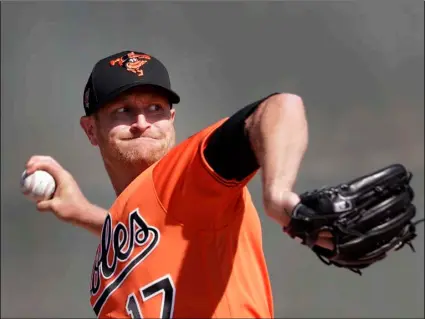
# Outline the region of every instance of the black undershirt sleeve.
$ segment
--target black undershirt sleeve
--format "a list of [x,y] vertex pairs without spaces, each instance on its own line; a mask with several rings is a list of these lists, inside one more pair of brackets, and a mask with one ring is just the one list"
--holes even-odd
[[251,146],[250,141],[245,129],[245,121],[258,107],[261,103],[269,97],[276,94],[275,93],[248,105],[241,109],[224,122],[220,127],[216,129],[210,137],[207,145],[204,151],[204,155],[206,160],[213,170],[223,178],[229,180],[236,180],[241,181],[250,175],[260,167]]

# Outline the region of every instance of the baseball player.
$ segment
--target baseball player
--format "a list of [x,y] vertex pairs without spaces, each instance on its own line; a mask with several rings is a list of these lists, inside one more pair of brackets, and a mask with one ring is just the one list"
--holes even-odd
[[[281,226],[286,226],[292,210],[300,199],[292,190],[308,141],[308,130],[302,98],[292,94],[276,93],[253,102],[231,116],[212,124],[176,145],[173,125],[180,97],[171,89],[168,71],[160,61],[151,55],[133,51],[124,51],[105,58],[96,63],[85,87],[83,100],[85,115],[81,117],[81,125],[91,144],[98,148],[117,197],[111,208],[106,210],[91,203],[85,198],[71,174],[50,156],[32,156],[25,165],[29,175],[36,170],[46,170],[55,177],[57,188],[53,198],[36,203],[38,211],[51,211],[61,220],[86,229],[100,236],[100,243],[94,256],[90,287],[90,301],[97,318],[274,318],[271,286],[262,246],[262,237],[260,221],[247,187],[248,183],[261,168],[264,211]],[[325,232],[317,243],[326,249],[332,249],[332,243]]]

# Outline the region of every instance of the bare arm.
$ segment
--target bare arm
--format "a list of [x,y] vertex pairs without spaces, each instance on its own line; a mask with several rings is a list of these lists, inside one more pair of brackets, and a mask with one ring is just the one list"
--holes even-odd
[[70,222],[74,225],[85,229],[98,236],[101,236],[102,228],[108,212],[107,210],[88,202],[81,208],[75,212],[75,218]]
[[246,121],[246,129],[254,152],[262,171],[263,199],[266,210],[269,215],[283,225],[287,224],[290,217],[286,214],[282,214],[282,208],[289,213],[299,200],[297,195],[292,192],[293,187],[296,180],[299,168],[308,144],[308,129],[303,102],[300,97],[290,94],[278,94],[270,97],[260,104],[258,108]]
[[[266,213],[284,227],[288,225],[293,208],[299,203],[300,199],[293,189],[301,163],[308,145],[308,128],[304,105],[300,97],[290,94],[279,94],[270,97],[260,104],[258,108],[246,121],[246,128],[253,151],[262,170],[263,200]],[[327,232],[322,232],[316,244],[327,249],[333,249],[334,245],[331,239],[331,234]]]

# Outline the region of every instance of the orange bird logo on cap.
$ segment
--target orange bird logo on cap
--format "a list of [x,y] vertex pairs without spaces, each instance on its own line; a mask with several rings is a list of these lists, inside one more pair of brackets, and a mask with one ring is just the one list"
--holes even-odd
[[129,53],[116,59],[110,61],[110,65],[113,66],[117,65],[126,68],[127,71],[134,73],[139,76],[143,76],[144,72],[143,74],[142,66],[148,62],[151,58],[151,57],[145,54],[139,54],[132,52]]

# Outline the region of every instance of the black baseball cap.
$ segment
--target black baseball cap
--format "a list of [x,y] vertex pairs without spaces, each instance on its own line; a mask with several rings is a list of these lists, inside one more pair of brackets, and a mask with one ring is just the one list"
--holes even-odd
[[169,73],[164,65],[157,59],[151,55],[141,52],[127,50],[106,57],[96,63],[91,73],[84,90],[83,103],[86,115],[92,114],[102,107],[104,104],[109,102],[128,89],[138,86],[152,86],[161,90],[167,95],[171,105],[176,104],[180,102],[180,98],[171,88]]

